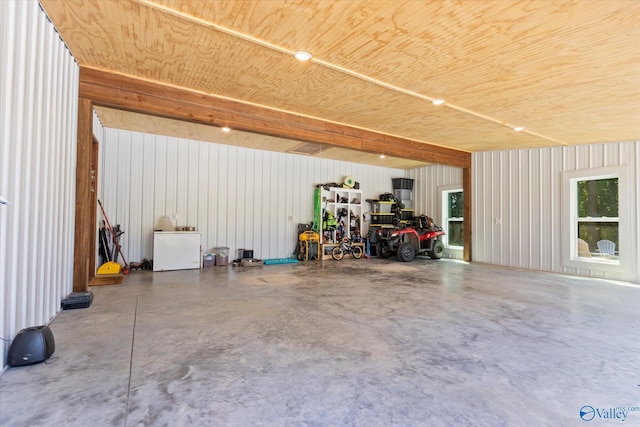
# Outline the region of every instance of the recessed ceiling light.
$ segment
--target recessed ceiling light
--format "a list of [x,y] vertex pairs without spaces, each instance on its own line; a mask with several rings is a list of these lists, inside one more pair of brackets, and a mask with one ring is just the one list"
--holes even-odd
[[386,156],[383,154],[382,153],[379,157],[382,159],[384,159]]
[[526,127],[519,126],[518,127],[514,127],[513,130],[517,132],[520,132],[524,130],[525,128]]
[[220,129],[224,132],[230,132],[231,129],[228,127],[223,127]]
[[432,102],[434,105],[441,105],[445,103],[446,101],[443,99],[436,99],[432,100]]
[[294,57],[300,61],[307,61],[311,59],[312,57],[313,56],[309,53],[305,51],[298,51],[294,53]]

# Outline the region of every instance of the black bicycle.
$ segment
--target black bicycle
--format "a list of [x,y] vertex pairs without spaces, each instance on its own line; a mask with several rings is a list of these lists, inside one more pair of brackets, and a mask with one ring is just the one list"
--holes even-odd
[[357,259],[361,258],[363,254],[363,250],[361,246],[355,245],[350,239],[346,237],[342,239],[341,243],[332,250],[331,254],[333,259],[338,260],[343,260],[345,253],[351,253],[353,257]]

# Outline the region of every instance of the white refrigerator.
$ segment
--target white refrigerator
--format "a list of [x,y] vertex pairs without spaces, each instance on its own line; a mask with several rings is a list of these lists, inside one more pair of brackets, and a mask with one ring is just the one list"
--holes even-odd
[[201,235],[199,232],[183,231],[159,231],[154,232],[153,271],[177,270],[188,269],[196,269],[200,268],[201,262]]

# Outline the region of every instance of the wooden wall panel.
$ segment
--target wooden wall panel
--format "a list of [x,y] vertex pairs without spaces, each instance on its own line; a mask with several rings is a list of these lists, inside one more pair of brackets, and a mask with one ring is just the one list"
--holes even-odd
[[90,100],[80,99],[78,103],[78,123],[76,157],[75,216],[75,228],[74,269],[73,288],[74,292],[84,292],[88,290],[89,281],[95,273],[90,270],[92,254],[94,249],[93,222],[94,193],[91,191],[92,187],[91,174],[93,158],[93,107]]

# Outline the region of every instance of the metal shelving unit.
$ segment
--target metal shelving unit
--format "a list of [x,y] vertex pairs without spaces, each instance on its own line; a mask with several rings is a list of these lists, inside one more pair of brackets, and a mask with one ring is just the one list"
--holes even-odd
[[[322,188],[322,231],[320,235],[321,249],[322,259],[331,258],[330,251],[334,247],[338,245],[339,241],[342,237],[348,237],[352,239],[364,236],[366,231],[361,228],[364,226],[363,218],[362,203],[362,191],[358,189],[331,187],[328,189]],[[327,211],[332,213],[336,219],[338,223],[336,227],[330,230],[325,230],[324,223],[325,224],[324,218]]]

